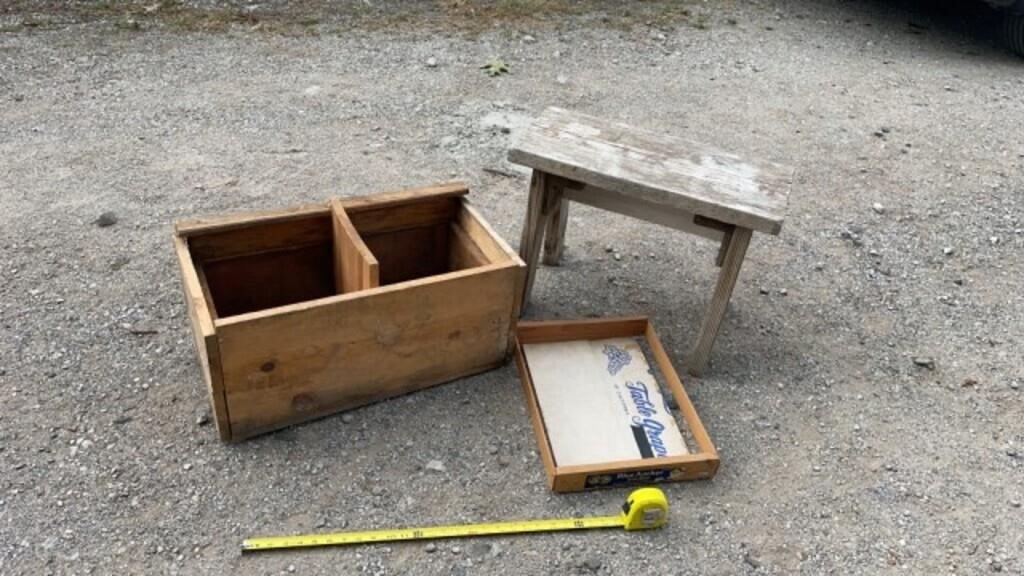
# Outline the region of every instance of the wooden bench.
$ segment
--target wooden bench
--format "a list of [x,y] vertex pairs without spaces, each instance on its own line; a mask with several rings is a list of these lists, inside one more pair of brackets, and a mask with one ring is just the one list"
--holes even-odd
[[769,162],[752,163],[737,156],[675,137],[661,135],[557,108],[549,108],[529,127],[508,152],[509,161],[533,168],[527,211],[519,252],[528,267],[523,292],[523,309],[528,305],[542,242],[545,264],[557,265],[563,248],[569,201],[575,201],[702,236],[721,244],[715,264],[722,268],[687,367],[691,374],[699,376],[706,366],[742,264],[753,230],[776,235],[781,231],[792,178],[792,169]]

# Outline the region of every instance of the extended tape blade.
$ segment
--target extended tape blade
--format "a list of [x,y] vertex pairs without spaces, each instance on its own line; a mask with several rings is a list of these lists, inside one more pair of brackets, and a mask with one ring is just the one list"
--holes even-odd
[[567,519],[534,520],[413,528],[390,529],[288,536],[254,537],[244,540],[242,546],[243,551],[254,551],[388,542],[433,539],[439,539],[511,534],[611,528],[622,528],[624,524],[621,516],[607,516]]

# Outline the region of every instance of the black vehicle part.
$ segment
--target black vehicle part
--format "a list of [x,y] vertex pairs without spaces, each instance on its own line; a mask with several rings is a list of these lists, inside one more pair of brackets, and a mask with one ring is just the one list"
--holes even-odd
[[1004,16],[1004,41],[1009,49],[1021,56],[1024,56],[1024,15],[1008,13]]

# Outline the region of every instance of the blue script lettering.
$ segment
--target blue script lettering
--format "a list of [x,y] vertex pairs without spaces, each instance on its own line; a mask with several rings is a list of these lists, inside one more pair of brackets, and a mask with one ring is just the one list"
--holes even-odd
[[632,358],[628,352],[622,348],[614,345],[604,345],[603,352],[608,358],[608,371],[610,375],[615,375],[624,367],[630,364]]
[[650,418],[641,418],[638,416],[633,416],[633,423],[642,427],[654,453],[659,457],[668,456],[668,451],[662,438],[662,434],[665,429],[665,425]]
[[657,411],[654,404],[651,400],[649,390],[643,382],[627,382],[625,384],[629,390],[631,399],[640,415],[632,417],[633,423],[642,427],[654,453],[660,457],[667,456],[668,452],[661,435],[665,429],[665,425],[651,418]]
[[630,382],[626,381],[625,385],[629,389],[631,398],[638,412],[645,417],[649,417],[657,413],[654,404],[651,402],[649,392],[646,386],[643,382]]

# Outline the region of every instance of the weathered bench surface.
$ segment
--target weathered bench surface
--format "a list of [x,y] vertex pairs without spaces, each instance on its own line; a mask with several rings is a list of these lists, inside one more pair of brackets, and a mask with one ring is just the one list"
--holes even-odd
[[749,229],[774,234],[781,230],[793,172],[791,168],[770,162],[752,162],[735,155],[683,139],[639,130],[626,125],[558,108],[548,108],[509,150],[509,160],[554,175],[632,197],[653,204],[691,213]]

